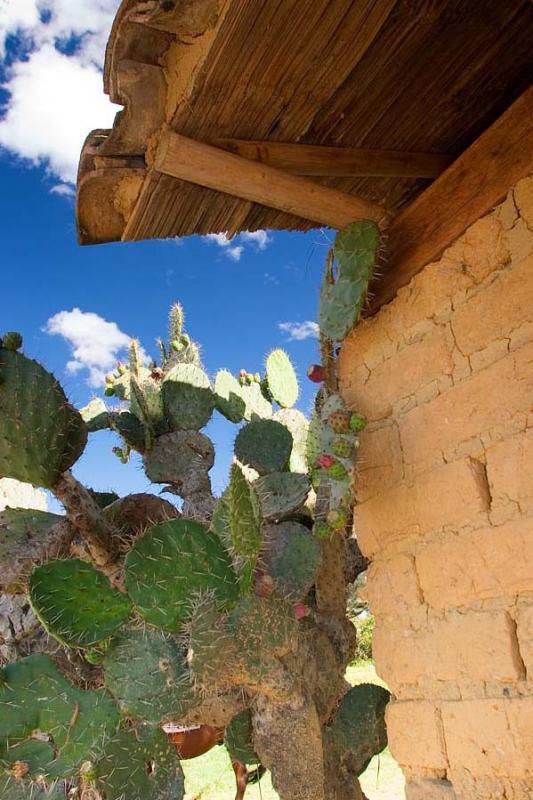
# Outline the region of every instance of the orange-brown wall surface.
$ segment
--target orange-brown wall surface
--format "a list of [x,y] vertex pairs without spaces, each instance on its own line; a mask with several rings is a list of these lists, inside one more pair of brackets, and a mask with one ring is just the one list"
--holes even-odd
[[367,592],[376,621],[374,655],[378,672],[395,695],[388,711],[389,743],[407,778],[408,800],[531,800],[533,796],[533,176],[520,181],[498,208],[472,225],[435,263],[429,264],[375,316],[359,325],[343,346],[340,358],[341,390],[350,407],[368,416],[369,424],[361,439],[355,486],[357,502],[355,527],[362,551],[371,559]]

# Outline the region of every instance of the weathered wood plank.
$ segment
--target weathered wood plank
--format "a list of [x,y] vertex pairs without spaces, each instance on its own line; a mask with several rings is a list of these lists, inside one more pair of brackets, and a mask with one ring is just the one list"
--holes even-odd
[[384,304],[393,299],[399,288],[406,285],[425,265],[440,257],[444,250],[474,222],[489,211],[503,199],[509,189],[522,177],[533,171],[533,87],[531,87],[489,128],[423,193],[393,220],[388,231],[389,264],[384,275],[374,288],[370,313],[374,313]]
[[251,161],[220,149],[167,130],[162,134],[154,162],[154,169],[160,173],[269,207],[339,229],[357,219],[364,218],[384,223],[387,211],[380,205],[284,172],[260,163]]
[[453,161],[453,157],[445,154],[422,153],[375,149],[341,147],[319,146],[297,143],[288,143],[222,138],[210,142],[214,145],[253,161],[257,161],[294,174],[310,177],[314,176],[337,177],[401,177],[434,178],[441,174]]

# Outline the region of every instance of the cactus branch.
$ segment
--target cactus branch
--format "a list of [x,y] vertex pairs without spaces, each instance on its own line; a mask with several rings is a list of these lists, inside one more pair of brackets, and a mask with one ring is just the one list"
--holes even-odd
[[64,506],[69,520],[78,531],[84,540],[95,563],[105,572],[109,572],[117,555],[113,539],[114,530],[105,519],[99,507],[87,489],[69,472],[64,472],[52,487],[53,493]]

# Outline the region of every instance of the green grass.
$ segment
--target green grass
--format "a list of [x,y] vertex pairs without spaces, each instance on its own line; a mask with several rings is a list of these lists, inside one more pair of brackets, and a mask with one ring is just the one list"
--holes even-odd
[[[205,755],[190,761],[182,762],[184,768],[187,794],[185,800],[235,800],[235,779],[229,758],[224,747],[215,747]],[[404,781],[402,773],[387,748],[383,753],[374,758],[361,778],[362,787],[369,800],[404,800]],[[386,685],[377,676],[372,662],[362,662],[348,668],[346,678],[353,685],[366,682],[372,682]],[[248,787],[245,800],[279,800],[278,795],[272,787],[269,773],[266,773],[260,784]]]

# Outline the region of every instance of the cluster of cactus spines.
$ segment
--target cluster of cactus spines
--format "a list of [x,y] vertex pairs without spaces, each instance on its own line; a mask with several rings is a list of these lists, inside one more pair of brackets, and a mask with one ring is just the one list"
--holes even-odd
[[[66,507],[70,535],[60,540],[69,550],[35,550],[29,588],[32,607],[48,632],[94,669],[99,692],[72,687],[47,656],[31,656],[0,672],[0,783],[8,800],[34,795],[55,799],[53,779],[76,780],[110,800],[126,798],[182,799],[184,789],[179,761],[160,725],[188,720],[227,725],[226,738],[232,756],[271,766],[275,785],[283,800],[323,797],[319,784],[325,774],[332,776],[335,761],[360,764],[384,745],[383,712],[387,694],[381,689],[349,692],[332,719],[344,691],[342,672],[350,656],[354,635],[345,615],[345,589],[342,559],[352,520],[351,475],[364,418],[348,409],[337,391],[333,340],[340,341],[358,316],[372,269],[372,248],[377,229],[365,222],[355,224],[337,237],[320,303],[322,363],[311,368],[310,379],[322,383],[310,422],[295,408],[299,384],[286,353],[276,349],[267,357],[265,374],[221,370],[212,385],[201,365],[199,349],[184,330],[183,309],[177,304],[171,308],[168,344],[159,341],[160,364],[146,365],[138,342],[131,342],[129,362],[107,377],[105,394],[122,402],[110,407],[95,399],[78,415],[51,374],[18,352],[21,337],[7,333],[0,342],[0,474],[51,488]],[[88,491],[67,471],[82,452],[87,433],[111,428],[123,438],[118,453],[125,462],[131,450],[141,453],[148,478],[184,500],[181,510],[151,494],[123,498]],[[239,427],[228,487],[218,500],[212,494],[209,472],[214,463],[214,447],[202,429],[215,410]],[[44,542],[58,523],[52,514],[25,522],[18,511],[0,515],[0,565],[26,531]],[[288,759],[294,748],[273,742],[282,724],[305,742],[302,761],[308,764],[296,787]],[[25,589],[29,564],[19,581],[8,589]],[[322,663],[340,675],[320,675]],[[332,282],[332,257],[338,262],[337,279]],[[347,297],[356,298],[349,315]],[[334,331],[335,315],[344,318]],[[229,724],[237,709],[244,713]]]

